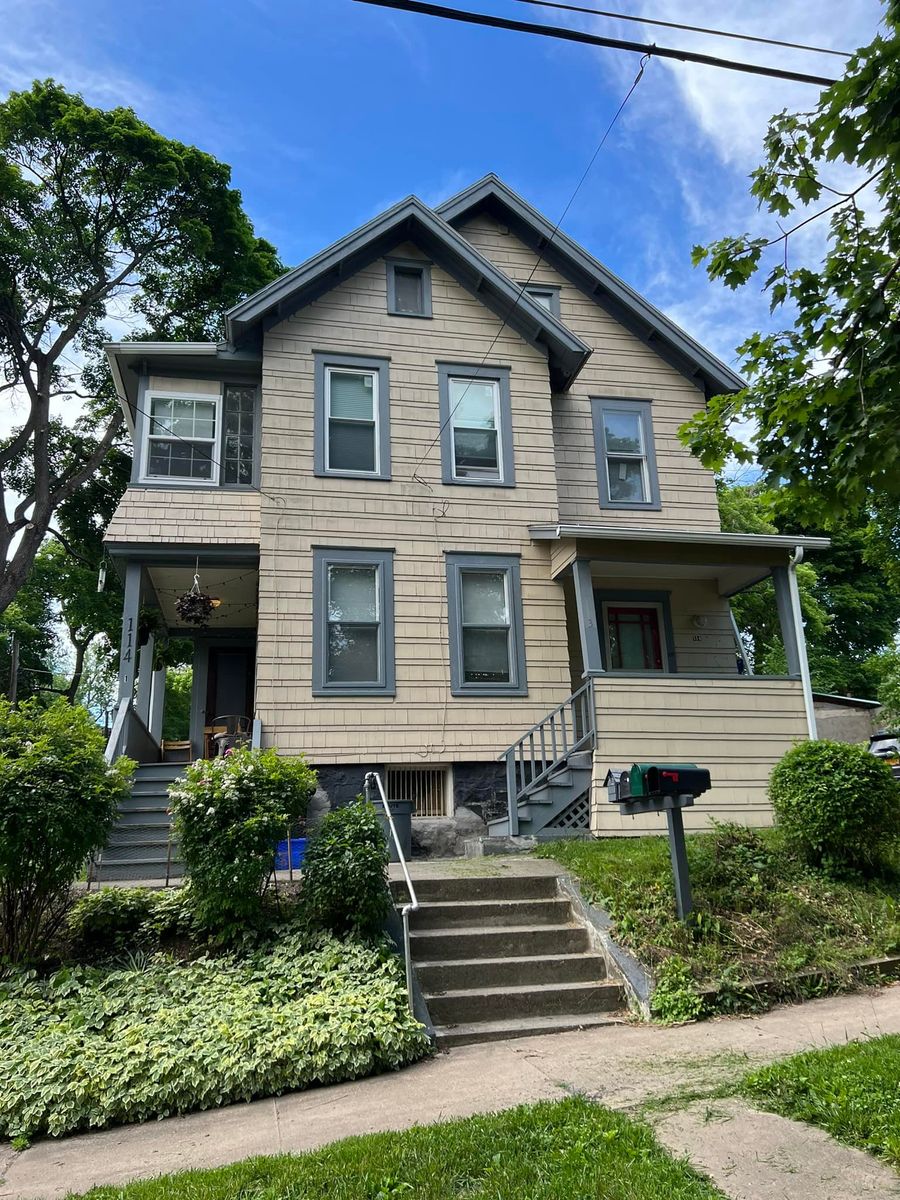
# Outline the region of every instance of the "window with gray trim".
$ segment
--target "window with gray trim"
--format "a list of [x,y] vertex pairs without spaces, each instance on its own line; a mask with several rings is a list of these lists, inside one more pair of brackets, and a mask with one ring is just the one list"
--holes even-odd
[[315,407],[314,466],[315,474],[390,479],[389,378],[389,359],[315,352]]
[[556,317],[560,318],[560,287],[556,285],[541,284],[536,282],[520,285],[530,297]]
[[392,551],[335,549],[314,549],[313,557],[313,694],[394,695],[395,685]]
[[447,555],[448,613],[451,671],[451,691],[453,695],[526,695],[527,689],[519,558],[512,556],[455,553]]
[[386,259],[387,310],[390,315],[431,318],[432,314],[431,268],[429,263],[414,259]]
[[642,509],[660,509],[660,502],[650,401],[639,399],[603,398],[592,397],[592,410],[600,504],[601,508]]
[[462,364],[438,363],[439,405],[443,482],[452,484],[511,487],[515,485],[512,439],[509,368]]

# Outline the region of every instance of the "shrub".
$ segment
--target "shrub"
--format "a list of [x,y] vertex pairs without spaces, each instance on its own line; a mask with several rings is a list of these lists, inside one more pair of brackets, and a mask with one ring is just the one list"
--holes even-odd
[[802,743],[788,751],[774,769],[769,780],[769,795],[786,842],[814,866],[838,873],[847,869],[875,872],[900,831],[900,792],[888,766],[875,758],[862,746],[822,740]]
[[302,897],[312,918],[324,927],[339,935],[350,931],[370,937],[380,931],[391,905],[387,871],[388,853],[386,840],[375,807],[360,797],[356,802],[326,814],[307,849],[303,870]]
[[104,846],[120,802],[127,793],[134,764],[122,757],[110,767],[104,759],[104,738],[85,710],[60,700],[45,708],[30,700],[16,708],[0,700],[0,957],[16,962],[39,957],[64,918],[70,887],[88,857]]
[[164,890],[107,887],[84,895],[69,910],[66,923],[66,932],[72,952],[92,958],[118,956],[129,950],[153,950],[168,939],[197,933],[189,883],[180,888]]
[[303,758],[280,757],[274,750],[239,749],[226,756],[194,763],[187,768],[186,775],[169,789],[175,831],[191,883],[192,903],[200,923],[228,939],[261,920],[263,912],[262,896],[273,868],[275,844],[289,826],[303,817],[316,786],[316,775]]
[[328,1084],[394,1068],[421,1057],[429,1049],[425,1033],[407,1009],[402,963],[385,947],[346,943],[321,935],[313,940],[295,933],[247,959],[226,955],[180,963],[159,954],[145,961],[140,970],[69,968],[43,980],[24,970],[0,983],[0,1138],[56,1134],[212,1107],[321,1083]]

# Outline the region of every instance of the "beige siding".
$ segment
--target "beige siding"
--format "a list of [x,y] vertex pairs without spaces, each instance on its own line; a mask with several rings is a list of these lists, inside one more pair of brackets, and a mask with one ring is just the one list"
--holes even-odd
[[[568,394],[554,397],[554,433],[559,484],[560,518],[564,521],[600,521],[633,526],[720,529],[713,476],[682,446],[677,437],[677,428],[704,404],[702,392],[577,288],[541,260],[532,281],[560,285],[561,320],[595,350]],[[589,397],[593,395],[651,399],[661,498],[661,512],[599,509],[597,474]],[[460,227],[463,236],[519,283],[528,278],[537,256],[505,228],[486,216],[478,216]]]
[[603,782],[607,771],[637,762],[694,762],[710,770],[713,787],[691,808],[685,810],[685,826],[702,829],[711,819],[757,825],[771,824],[771,811],[766,795],[767,780],[773,766],[790,746],[808,735],[800,681],[768,678],[696,679],[673,675],[643,678],[623,677],[595,680],[598,738],[594,759],[592,829],[595,834],[638,835],[666,828],[663,816],[622,817],[617,807],[609,803]]
[[[384,262],[376,262],[267,334],[264,355],[263,404],[263,489],[282,503],[263,498],[261,550],[257,705],[270,740],[287,752],[304,751],[320,763],[372,761],[407,763],[493,758],[570,692],[563,589],[550,578],[547,551],[529,541],[528,523],[558,520],[547,360],[515,334],[504,330],[492,347],[500,322],[441,269],[433,268],[433,320],[387,316]],[[397,695],[394,699],[311,696],[312,546],[394,549]],[[525,698],[455,698],[450,696],[445,551],[520,553],[529,695]],[[313,476],[313,354],[315,350],[390,356],[391,481],[320,478]],[[489,364],[509,366],[516,479],[515,489],[442,485],[436,361],[480,362],[485,355]]]
[[251,544],[259,541],[260,497],[256,491],[182,487],[167,489],[158,487],[130,486],[126,491],[111,520],[105,535],[106,541],[144,543]]

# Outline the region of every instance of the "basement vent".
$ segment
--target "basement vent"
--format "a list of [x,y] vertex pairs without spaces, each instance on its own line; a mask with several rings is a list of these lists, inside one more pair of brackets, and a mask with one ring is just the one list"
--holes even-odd
[[414,805],[412,816],[417,817],[444,817],[448,815],[450,794],[449,787],[450,773],[444,768],[425,767],[389,766],[386,771],[386,791],[388,799],[412,801]]

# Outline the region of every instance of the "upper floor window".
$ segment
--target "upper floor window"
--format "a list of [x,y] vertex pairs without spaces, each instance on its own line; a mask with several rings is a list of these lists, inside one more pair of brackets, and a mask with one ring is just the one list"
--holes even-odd
[[560,318],[560,286],[535,283],[522,285],[526,294],[556,317]]
[[430,264],[418,260],[394,259],[386,259],[387,283],[387,308],[389,314],[405,316],[432,317],[431,281]]
[[660,502],[652,424],[651,405],[650,401],[612,398],[592,398],[592,406],[600,504],[604,508],[641,509],[660,509]]
[[226,384],[219,395],[157,390],[146,393],[141,417],[145,433],[141,454],[140,482],[191,485],[253,485],[257,438],[256,387]]
[[314,646],[313,691],[318,694],[336,693],[345,695],[394,694],[394,659],[392,551],[315,549],[313,561],[313,604]]
[[448,608],[451,667],[451,690],[455,695],[478,694],[527,694],[519,560],[515,557],[489,554],[482,555],[455,553],[447,555]]
[[459,365],[438,363],[443,482],[476,485],[514,486],[509,368]]
[[314,453],[316,474],[366,477],[384,479],[390,478],[389,389],[388,360],[337,354],[315,353],[315,426]]

